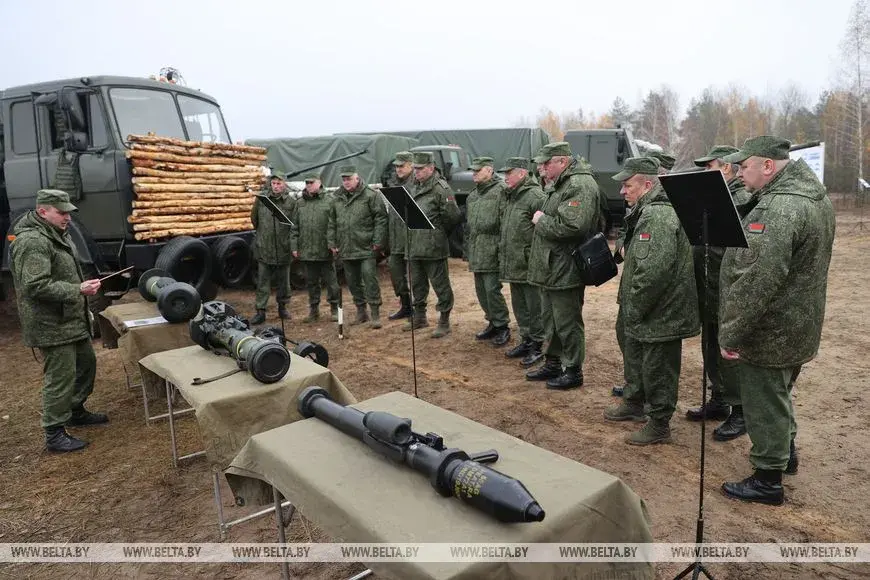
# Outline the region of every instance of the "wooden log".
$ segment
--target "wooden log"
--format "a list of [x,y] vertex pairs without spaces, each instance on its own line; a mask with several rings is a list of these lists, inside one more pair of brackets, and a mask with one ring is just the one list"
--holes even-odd
[[[245,198],[209,199],[182,199],[151,201],[132,201],[133,208],[148,208],[171,207],[183,208],[192,207],[217,207],[222,206],[237,205],[244,202],[249,202],[253,206],[253,197]],[[183,210],[177,213],[186,213]]]
[[250,218],[250,211],[245,212],[217,213],[190,214],[188,215],[178,215],[174,214],[168,215],[142,216],[128,216],[127,222],[133,224],[155,224],[175,222],[193,222],[212,221],[228,219]]
[[201,184],[171,184],[135,184],[133,187],[135,193],[179,192],[242,192],[247,191],[243,185],[223,185]]
[[142,208],[133,209],[130,217],[158,216],[159,215],[182,215],[199,214],[241,212],[247,212],[250,214],[253,204],[251,203],[240,203],[236,205],[216,207],[208,206],[193,206],[182,208],[175,206],[164,207]]
[[249,179],[252,181],[258,181],[265,182],[266,177],[260,169],[252,170],[236,170],[232,172],[219,172],[213,173],[203,172],[199,172],[193,175],[186,172],[176,171],[165,171],[139,166],[139,163],[134,162],[132,172],[134,176],[144,176],[170,179],[174,180],[203,179]]
[[223,157],[250,160],[256,162],[263,162],[267,160],[267,156],[263,154],[217,149],[211,149],[200,147],[186,147],[170,145],[150,145],[133,143],[131,146],[131,150],[159,153],[166,153],[180,155],[193,155]]
[[166,153],[151,152],[132,150],[128,150],[125,154],[126,158],[131,159],[144,159],[202,165],[210,165],[217,164],[239,166],[252,166],[257,165],[254,161],[226,157],[206,156],[193,156],[177,155]]
[[232,173],[245,172],[252,172],[263,173],[258,167],[252,166],[246,166],[243,168],[237,165],[227,165],[223,164],[207,165],[176,163],[146,159],[132,159],[134,169],[138,167],[153,169],[158,169],[166,171],[215,173],[220,172]]
[[212,149],[234,150],[244,152],[266,154],[266,149],[262,147],[243,145],[216,143],[211,143],[196,141],[187,141],[180,139],[147,135],[128,135],[127,140],[132,143],[161,144],[172,145],[186,147],[202,147]]
[[233,202],[246,201],[250,200],[253,195],[249,192],[155,192],[153,193],[137,193],[136,196],[137,201],[158,201],[177,200],[186,203],[192,200],[202,199],[233,200]]
[[171,229],[200,229],[217,225],[229,224],[243,226],[251,223],[249,215],[248,217],[224,219],[216,219],[208,221],[192,222],[178,221],[162,223],[151,223],[133,224],[133,231],[149,231]]
[[262,188],[264,182],[253,179],[240,178],[242,179],[214,179],[190,178],[142,177],[133,177],[131,182],[135,185],[152,184],[172,184],[195,185],[235,185],[258,189]]
[[156,230],[134,233],[135,240],[147,240],[186,235],[205,235],[224,232],[240,232],[254,229],[250,221],[246,224],[216,224],[200,228],[177,228],[162,230]]

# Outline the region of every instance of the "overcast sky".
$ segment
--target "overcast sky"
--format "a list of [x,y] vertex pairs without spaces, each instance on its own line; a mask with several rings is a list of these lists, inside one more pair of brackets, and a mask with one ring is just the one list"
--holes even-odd
[[103,74],[147,77],[166,65],[179,69],[189,85],[215,97],[221,104],[233,139],[290,137],[360,131],[512,127],[520,117],[534,118],[541,108],[605,112],[618,94],[635,106],[646,92],[666,82],[679,92],[683,108],[707,86],[735,82],[760,95],[773,95],[790,80],[800,83],[813,103],[835,74],[838,51],[852,4],[851,0],[736,0],[703,4],[697,0],[543,1],[539,2],[454,0],[389,2],[384,0],[246,1],[149,0],[145,2],[0,0],[0,88],[53,79]]

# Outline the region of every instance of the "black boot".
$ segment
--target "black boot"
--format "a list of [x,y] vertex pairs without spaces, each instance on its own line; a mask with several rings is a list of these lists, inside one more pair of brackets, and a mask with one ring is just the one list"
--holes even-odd
[[250,325],[257,325],[265,323],[266,314],[264,309],[257,309],[255,316],[249,321]]
[[713,438],[717,441],[729,441],[747,433],[746,426],[742,408],[742,405],[736,405],[731,408],[731,412],[726,421],[713,430]]
[[[706,420],[726,420],[729,416],[730,410],[730,406],[726,404],[718,397],[712,395],[706,406]],[[688,410],[686,414],[687,419],[693,421],[700,421],[702,418],[702,407],[699,406]]]
[[413,314],[413,309],[411,303],[410,295],[400,295],[401,306],[399,310],[389,315],[388,318],[390,320],[397,320],[405,318],[410,318]]
[[279,317],[286,320],[291,318],[291,316],[287,308],[285,303],[279,303],[278,305],[278,309]]
[[67,433],[63,426],[45,427],[45,437],[46,449],[51,452],[60,453],[70,452],[80,450],[87,446],[88,443],[72,436]]
[[522,337],[521,342],[514,347],[510,349],[505,352],[505,356],[508,358],[517,358],[522,357],[528,354],[530,348],[532,343],[530,339],[526,337]]
[[496,329],[490,321],[483,331],[478,332],[475,336],[477,340],[484,340],[492,338],[496,334]]
[[766,470],[756,469],[754,474],[739,482],[727,482],[722,484],[722,492],[728,497],[744,501],[761,503],[771,505],[781,505],[784,501],[784,492],[781,480],[782,472],[774,470]]
[[509,327],[505,326],[506,327],[497,328],[491,342],[495,346],[499,347],[505,345],[509,341],[511,334]]
[[547,381],[546,385],[548,389],[565,390],[582,386],[583,382],[583,373],[579,366],[570,366],[565,368],[564,372],[558,377]]
[[559,357],[553,357],[547,356],[543,365],[539,368],[526,373],[526,379],[532,381],[536,381],[553,379],[561,376],[562,372],[561,363]]
[[798,457],[794,440],[790,441],[790,455],[787,466],[784,473],[789,475],[793,475],[797,473],[798,469]]
[[522,359],[520,363],[522,367],[527,368],[532,366],[538,362],[544,357],[542,350],[543,342],[535,341],[531,341],[531,345],[528,352],[527,356]]
[[83,426],[107,423],[109,420],[106,414],[100,413],[93,413],[86,410],[83,406],[72,410],[72,415],[70,420],[66,424],[70,426]]

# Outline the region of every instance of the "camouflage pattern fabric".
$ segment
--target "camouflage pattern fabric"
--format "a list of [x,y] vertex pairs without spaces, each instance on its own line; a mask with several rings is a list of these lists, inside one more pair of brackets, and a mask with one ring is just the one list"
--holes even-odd
[[500,279],[505,282],[526,284],[528,276],[528,264],[535,227],[531,220],[535,212],[541,210],[546,199],[542,189],[528,176],[513,189],[506,188],[503,194],[504,206],[502,211],[499,253]]
[[334,228],[339,255],[344,260],[357,260],[377,257],[373,246],[379,246],[381,250],[385,249],[387,232],[387,214],[382,195],[361,182],[355,191],[350,192],[341,187],[336,191],[333,216],[329,228]]
[[[387,207],[389,218],[388,232],[389,242],[390,255],[404,255],[406,250],[407,227],[402,218],[400,218],[394,209],[384,200]],[[395,187],[404,187],[412,195],[414,191],[414,175],[412,171],[405,180],[401,180],[395,175],[389,180],[388,185]]]
[[333,257],[329,247],[334,247],[335,241],[335,230],[329,226],[334,220],[333,196],[324,191],[322,187],[313,197],[306,192],[297,200],[291,220],[295,225],[291,228],[290,248],[291,252],[298,252],[298,259],[303,262],[314,261],[331,261]]
[[[259,262],[271,265],[288,265],[291,261],[290,246],[291,234],[290,227],[279,223],[269,209],[258,197],[255,201],[251,211],[251,221],[256,232],[252,246],[252,251],[255,258]],[[287,193],[276,195],[264,192],[259,196],[268,196],[283,212],[288,218],[295,214],[296,200]]]
[[42,405],[43,411],[41,423],[44,428],[61,426],[70,420],[73,410],[82,408],[85,402],[93,390],[96,373],[96,359],[90,337],[62,345],[40,347],[44,359],[43,363],[44,379],[42,391]]
[[466,227],[466,244],[469,270],[476,273],[489,272],[497,273],[499,269],[499,242],[501,234],[501,215],[503,207],[503,193],[506,188],[502,182],[494,177],[484,183],[478,183],[468,196],[466,203],[467,212]]
[[409,238],[409,260],[446,260],[449,256],[448,232],[461,221],[461,214],[449,185],[434,173],[429,179],[419,183],[415,183],[415,188],[411,193],[418,205],[435,227],[435,230],[412,230],[408,232]]
[[327,296],[327,300],[330,305],[338,305],[340,289],[337,279],[334,261],[332,259],[321,261],[305,261],[306,284],[309,296],[309,305],[313,307],[319,306],[322,289],[321,281],[326,288]]

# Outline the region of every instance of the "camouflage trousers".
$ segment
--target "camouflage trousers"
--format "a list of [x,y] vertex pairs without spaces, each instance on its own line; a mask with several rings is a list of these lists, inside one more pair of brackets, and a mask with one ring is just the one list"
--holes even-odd
[[319,306],[321,295],[322,286],[326,286],[327,300],[330,305],[337,305],[339,301],[340,288],[337,279],[334,263],[332,260],[304,261],[306,280],[306,284],[308,292],[310,306]]
[[651,419],[664,422],[669,422],[676,408],[678,393],[678,384],[681,367],[682,339],[659,342],[643,342],[624,335],[624,371],[626,378],[626,385],[622,399],[632,405],[643,406],[645,402],[650,404],[649,415]]
[[437,259],[435,260],[411,260],[410,264],[413,301],[415,312],[426,312],[430,283],[437,297],[436,312],[450,312],[454,305],[454,295],[449,277],[448,259]]
[[739,393],[733,393],[730,401],[725,401],[725,391],[720,371],[719,364],[721,358],[718,341],[719,329],[718,321],[711,321],[709,324],[702,327],[702,356],[706,370],[706,375],[707,379],[711,385],[711,399],[722,400],[731,405],[740,405]]
[[543,354],[552,357],[560,357],[563,366],[582,367],[585,360],[585,327],[582,316],[582,308],[584,297],[585,287],[560,290],[541,289],[541,310],[543,326],[545,331],[545,339],[549,342]]
[[42,392],[42,403],[43,407],[42,426],[46,428],[64,425],[71,418],[72,410],[81,407],[93,390],[96,371],[96,360],[90,337],[78,341],[57,346],[40,348],[44,360],[43,364],[44,376]]
[[510,282],[511,302],[514,316],[517,322],[521,337],[527,338],[533,341],[544,342],[545,336],[541,313],[541,291],[538,287],[528,284]]
[[273,265],[258,261],[257,264],[257,278],[255,296],[255,308],[258,310],[265,310],[268,304],[269,299],[273,282],[277,285],[276,300],[278,304],[286,304],[290,299],[291,294],[289,281],[290,265]]
[[628,373],[626,372],[625,349],[625,331],[623,311],[621,305],[619,305],[615,326],[615,329],[618,346],[623,360],[623,383],[624,387],[628,387]]
[[371,305],[380,306],[382,302],[377,271],[377,263],[374,257],[363,259],[343,260],[343,266],[347,283],[355,305],[360,306]]
[[502,292],[502,284],[499,278],[498,272],[475,272],[474,275],[476,294],[480,305],[484,312],[485,319],[495,327],[500,328],[509,326],[509,314],[506,302]]
[[407,278],[407,262],[404,254],[399,254],[391,253],[388,258],[388,262],[391,280],[394,292],[397,297],[410,296],[410,291]]
[[750,451],[750,460],[755,469],[784,471],[790,455],[790,442],[794,439],[797,429],[791,395],[794,382],[801,367],[777,368],[760,367],[738,359],[737,361],[722,360],[723,373],[729,386],[733,383],[739,387],[739,399],[742,403],[747,432],[752,443]]

